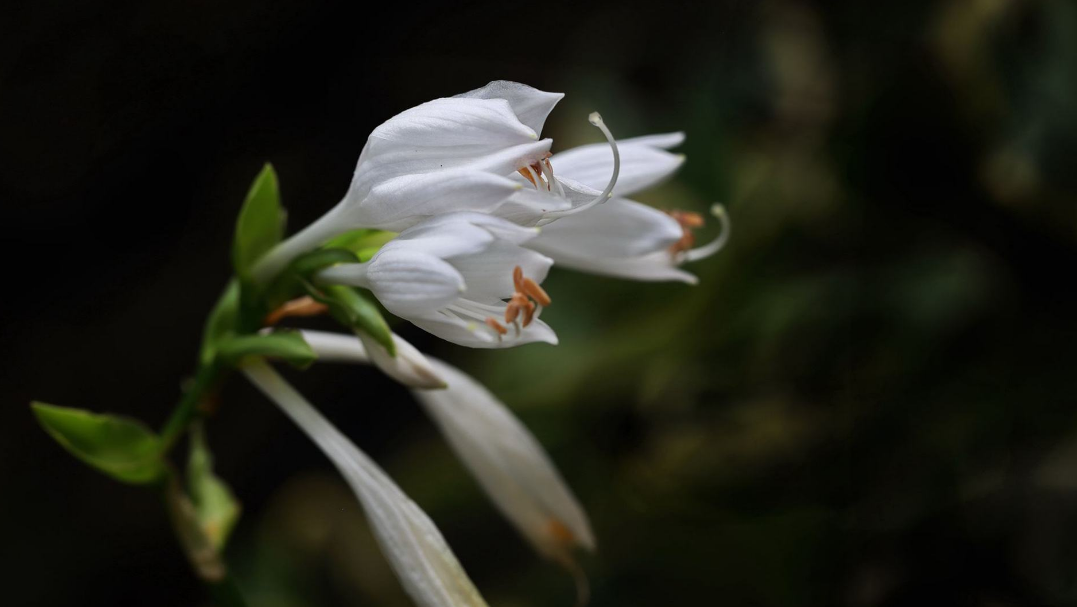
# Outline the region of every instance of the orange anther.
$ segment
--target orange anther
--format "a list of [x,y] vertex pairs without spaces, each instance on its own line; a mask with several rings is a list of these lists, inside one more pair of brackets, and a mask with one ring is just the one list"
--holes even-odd
[[505,335],[509,330],[505,327],[494,318],[492,317],[487,317],[485,321],[486,324],[500,335]]
[[525,277],[522,282],[522,287],[521,291],[528,296],[535,300],[536,303],[544,307],[549,306],[552,302],[551,298],[548,295],[534,280]]
[[515,266],[513,273],[513,280],[516,293],[522,291],[523,273],[521,266]]
[[532,322],[536,308],[534,303],[528,300],[527,300],[525,305],[522,307],[523,317],[522,326],[526,327]]
[[693,247],[695,243],[695,237],[692,230],[703,226],[705,222],[703,216],[697,213],[685,211],[674,210],[667,213],[678,222],[682,229],[682,236],[678,241],[669,247],[670,253],[675,255]]
[[519,304],[515,300],[511,300],[506,306],[504,318],[506,323],[513,323],[519,315],[521,311]]

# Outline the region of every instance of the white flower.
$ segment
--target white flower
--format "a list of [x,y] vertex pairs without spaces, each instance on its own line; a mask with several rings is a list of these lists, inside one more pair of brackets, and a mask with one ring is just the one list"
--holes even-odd
[[373,228],[395,231],[407,228],[429,217],[461,210],[490,213],[531,225],[608,200],[616,176],[617,150],[608,132],[595,113],[591,120],[605,133],[613,149],[613,171],[608,186],[603,192],[574,183],[559,184],[541,196],[526,191],[527,184],[522,175],[545,175],[551,140],[538,138],[546,117],[563,94],[542,92],[518,83],[498,81],[456,97],[433,100],[399,114],[373,130],[361,154],[348,193],[331,211],[269,252],[255,267],[255,277],[266,283],[295,257],[350,229]]
[[465,346],[491,348],[543,341],[556,344],[558,340],[552,329],[538,318],[542,308],[551,302],[540,286],[553,262],[547,256],[519,246],[538,232],[489,215],[463,212],[434,217],[405,230],[379,250],[368,263],[335,265],[318,273],[319,281],[368,288],[389,311],[442,338]]
[[405,589],[415,602],[422,607],[486,607],[485,602],[429,517],[366,455],[341,433],[263,360],[245,365],[242,370],[255,386],[278,405],[317,445],[340,471],[359,499],[378,541]]
[[[587,516],[537,440],[503,403],[473,378],[452,366],[436,359],[424,359],[430,371],[446,383],[446,389],[427,390],[417,389],[412,392],[444,434],[454,450],[500,510],[532,544],[544,556],[565,564],[571,559],[570,550],[577,546],[593,550],[595,543]],[[351,335],[303,330],[303,337],[319,356],[318,360],[363,363],[371,362],[364,345]],[[405,341],[394,335],[398,350]]]
[[[727,218],[719,205],[711,209],[722,225],[720,236],[707,245],[693,249],[694,237],[691,230],[702,226],[703,218],[695,213],[677,212],[665,213],[624,197],[664,181],[683,164],[683,156],[673,154],[664,149],[681,144],[683,133],[668,133],[619,141],[621,159],[620,176],[613,191],[615,197],[607,203],[558,220],[545,226],[539,236],[526,245],[547,255],[562,266],[598,274],[648,281],[679,280],[695,285],[696,277],[680,269],[680,264],[712,255],[724,246],[729,234]],[[588,145],[556,154],[548,160],[550,164],[557,167],[558,180],[573,180],[592,187],[603,182],[613,167],[604,146]]]

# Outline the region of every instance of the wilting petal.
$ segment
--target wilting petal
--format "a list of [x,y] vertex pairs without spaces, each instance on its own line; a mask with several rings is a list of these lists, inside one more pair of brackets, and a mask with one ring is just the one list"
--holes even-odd
[[483,87],[455,96],[459,98],[502,99],[507,101],[519,120],[537,133],[541,133],[545,120],[556,104],[564,97],[564,93],[555,93],[545,92],[523,84],[509,81],[493,81]]
[[408,594],[420,607],[485,607],[485,602],[468,577],[434,524],[418,506],[407,497],[383,471],[327,420],[308,402],[263,361],[244,366],[243,371],[256,387],[277,404],[318,446],[340,471],[357,496],[383,551]]
[[551,558],[563,560],[568,550],[577,545],[589,549],[594,549],[594,538],[585,513],[539,443],[520,421],[492,394],[474,379],[444,362],[430,358],[430,362],[448,384],[447,390],[429,391],[414,390],[414,394],[444,433],[452,447],[501,511],[541,553]]
[[425,356],[412,345],[396,334],[392,334],[397,356],[391,356],[384,348],[365,333],[349,334],[302,330],[301,335],[318,356],[317,362],[373,363],[388,376],[405,385],[413,388],[432,389],[444,388],[446,384],[433,368]]
[[666,250],[682,237],[683,232],[679,223],[668,214],[643,204],[625,199],[613,199],[604,204],[599,205],[575,215],[555,221],[543,227],[539,235],[528,243],[528,247],[544,253],[559,262],[562,255],[572,258],[586,258],[590,257],[613,258],[633,257]]
[[[684,135],[678,133],[617,141],[621,159],[620,175],[613,192],[614,196],[627,196],[655,185],[671,176],[683,163],[684,157],[642,142],[656,141],[666,143]],[[555,154],[550,160],[558,177],[571,179],[593,188],[603,188],[609,179],[613,166],[608,146],[603,144],[590,144]]]

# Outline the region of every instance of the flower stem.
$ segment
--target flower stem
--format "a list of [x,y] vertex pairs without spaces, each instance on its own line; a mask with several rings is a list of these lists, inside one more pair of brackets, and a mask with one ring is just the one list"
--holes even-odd
[[190,424],[199,413],[199,404],[203,402],[216,387],[226,370],[220,363],[215,360],[207,364],[200,366],[191,385],[184,394],[161,431],[161,452],[166,454],[187,429]]

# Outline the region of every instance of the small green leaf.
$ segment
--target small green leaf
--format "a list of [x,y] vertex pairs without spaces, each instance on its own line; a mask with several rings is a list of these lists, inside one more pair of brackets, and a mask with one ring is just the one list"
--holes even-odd
[[77,458],[104,473],[120,481],[136,484],[147,484],[156,482],[165,472],[164,464],[160,458],[158,437],[141,423],[128,418],[105,414],[97,414],[78,409],[61,407],[33,401],[31,406],[40,424],[54,439]]
[[356,330],[362,330],[371,336],[393,356],[395,356],[395,347],[390,328],[381,313],[377,305],[373,300],[357,290],[348,286],[336,285],[322,287],[321,291],[312,291],[312,296],[328,305],[332,313],[337,320]]
[[223,547],[240,514],[240,507],[232,492],[224,482],[213,473],[213,460],[205,439],[202,423],[195,423],[191,429],[190,452],[187,471],[188,475],[188,490],[195,509],[197,519],[205,534],[218,551]]
[[230,281],[208,317],[203,333],[201,360],[204,365],[208,365],[212,360],[216,350],[216,343],[225,337],[235,333],[240,299],[240,290],[238,280]]
[[238,276],[246,282],[250,279],[252,268],[259,258],[280,242],[283,235],[285,214],[280,204],[278,181],[273,167],[267,163],[252,184],[238,218],[233,247],[233,264]]
[[246,357],[254,356],[281,359],[301,368],[307,366],[315,361],[317,357],[315,353],[299,333],[294,331],[277,331],[272,333],[228,337],[218,343],[217,350],[218,355],[226,361],[234,364]]

